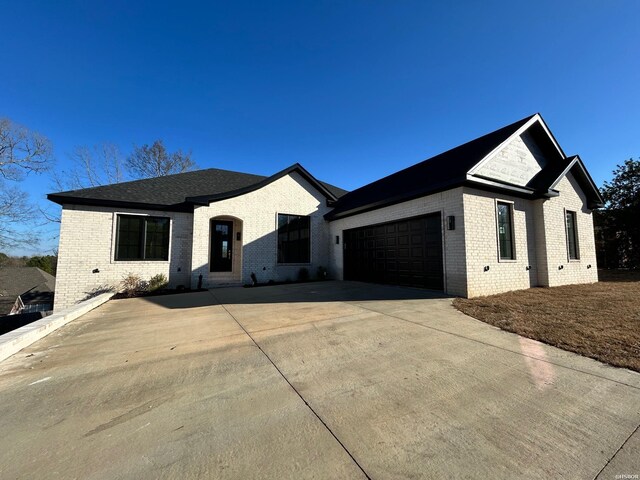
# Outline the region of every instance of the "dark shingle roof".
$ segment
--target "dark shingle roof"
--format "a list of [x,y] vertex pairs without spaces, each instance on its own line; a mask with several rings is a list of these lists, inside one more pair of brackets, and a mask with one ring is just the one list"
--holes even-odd
[[408,200],[458,186],[466,181],[467,172],[488,154],[506,140],[535,115],[532,115],[507,126],[459,146],[412,166],[345,194],[335,203],[333,211],[328,214],[327,218],[332,219],[354,213]]
[[[110,205],[155,206],[160,208],[189,209],[187,198],[214,198],[222,195],[249,190],[269,181],[272,177],[263,176],[212,168],[153,178],[51,194],[47,198],[57,203],[100,205]],[[346,191],[323,182],[318,182],[332,194],[336,197],[343,195]],[[286,171],[295,169],[300,166],[294,165]]]
[[36,267],[0,267],[0,299],[4,299],[3,305],[7,303],[6,300],[11,298],[15,299],[20,296],[24,304],[43,303],[48,303],[53,301],[53,294],[55,290],[55,277],[44,271]]
[[37,287],[40,290],[53,292],[55,289],[55,277],[37,267],[0,267],[0,294],[7,295],[21,295]]

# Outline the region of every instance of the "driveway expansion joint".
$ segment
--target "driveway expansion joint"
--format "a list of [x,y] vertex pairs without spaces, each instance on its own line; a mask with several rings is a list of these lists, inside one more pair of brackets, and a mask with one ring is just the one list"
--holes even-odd
[[217,302],[237,324],[251,340],[254,344],[266,358],[295,393],[303,402],[306,406],[347,454],[362,473],[367,480],[371,480],[370,476],[334,432],[289,380],[275,363],[254,338],[238,320],[227,308],[224,304],[220,302],[213,292],[210,289],[209,292]]
[[640,428],[640,423],[636,427],[620,446],[608,460],[602,468],[596,475],[593,480],[597,480],[603,472],[607,467],[624,447],[633,436],[637,433]]
[[[363,309],[369,311],[383,315],[428,329],[478,343],[501,350],[542,362],[550,364],[555,366],[591,376],[605,380],[637,390],[640,390],[640,387],[627,383],[590,372],[582,370],[533,356],[502,347],[476,339],[437,328],[413,321],[388,313],[379,311],[365,307],[354,302],[349,304]],[[558,348],[541,342],[539,342],[554,348]],[[517,334],[498,329],[507,333]],[[590,359],[597,362],[599,360]]]

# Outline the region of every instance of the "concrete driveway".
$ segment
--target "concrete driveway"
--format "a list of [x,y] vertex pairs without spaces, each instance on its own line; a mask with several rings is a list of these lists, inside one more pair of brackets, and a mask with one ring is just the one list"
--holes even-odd
[[0,364],[0,479],[26,478],[135,479],[157,478],[337,478],[572,478],[595,479],[640,474],[640,375],[612,367],[495,329],[455,311],[450,300],[421,290],[346,282],[317,283],[247,289],[236,288],[162,297],[111,301]]

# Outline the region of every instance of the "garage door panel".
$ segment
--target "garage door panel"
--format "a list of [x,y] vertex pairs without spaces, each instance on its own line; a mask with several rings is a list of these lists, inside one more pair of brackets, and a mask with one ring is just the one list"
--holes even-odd
[[440,213],[436,213],[422,217],[344,231],[344,253],[345,279],[377,282],[416,286],[443,290],[442,234]]

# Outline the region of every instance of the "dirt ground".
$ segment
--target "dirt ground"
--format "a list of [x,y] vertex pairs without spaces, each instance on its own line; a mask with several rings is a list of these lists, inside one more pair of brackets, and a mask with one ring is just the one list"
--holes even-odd
[[640,272],[616,271],[599,271],[599,283],[548,288],[536,288],[471,299],[454,299],[454,305],[463,313],[505,330],[567,350],[605,362],[614,366],[628,368],[640,372]]

